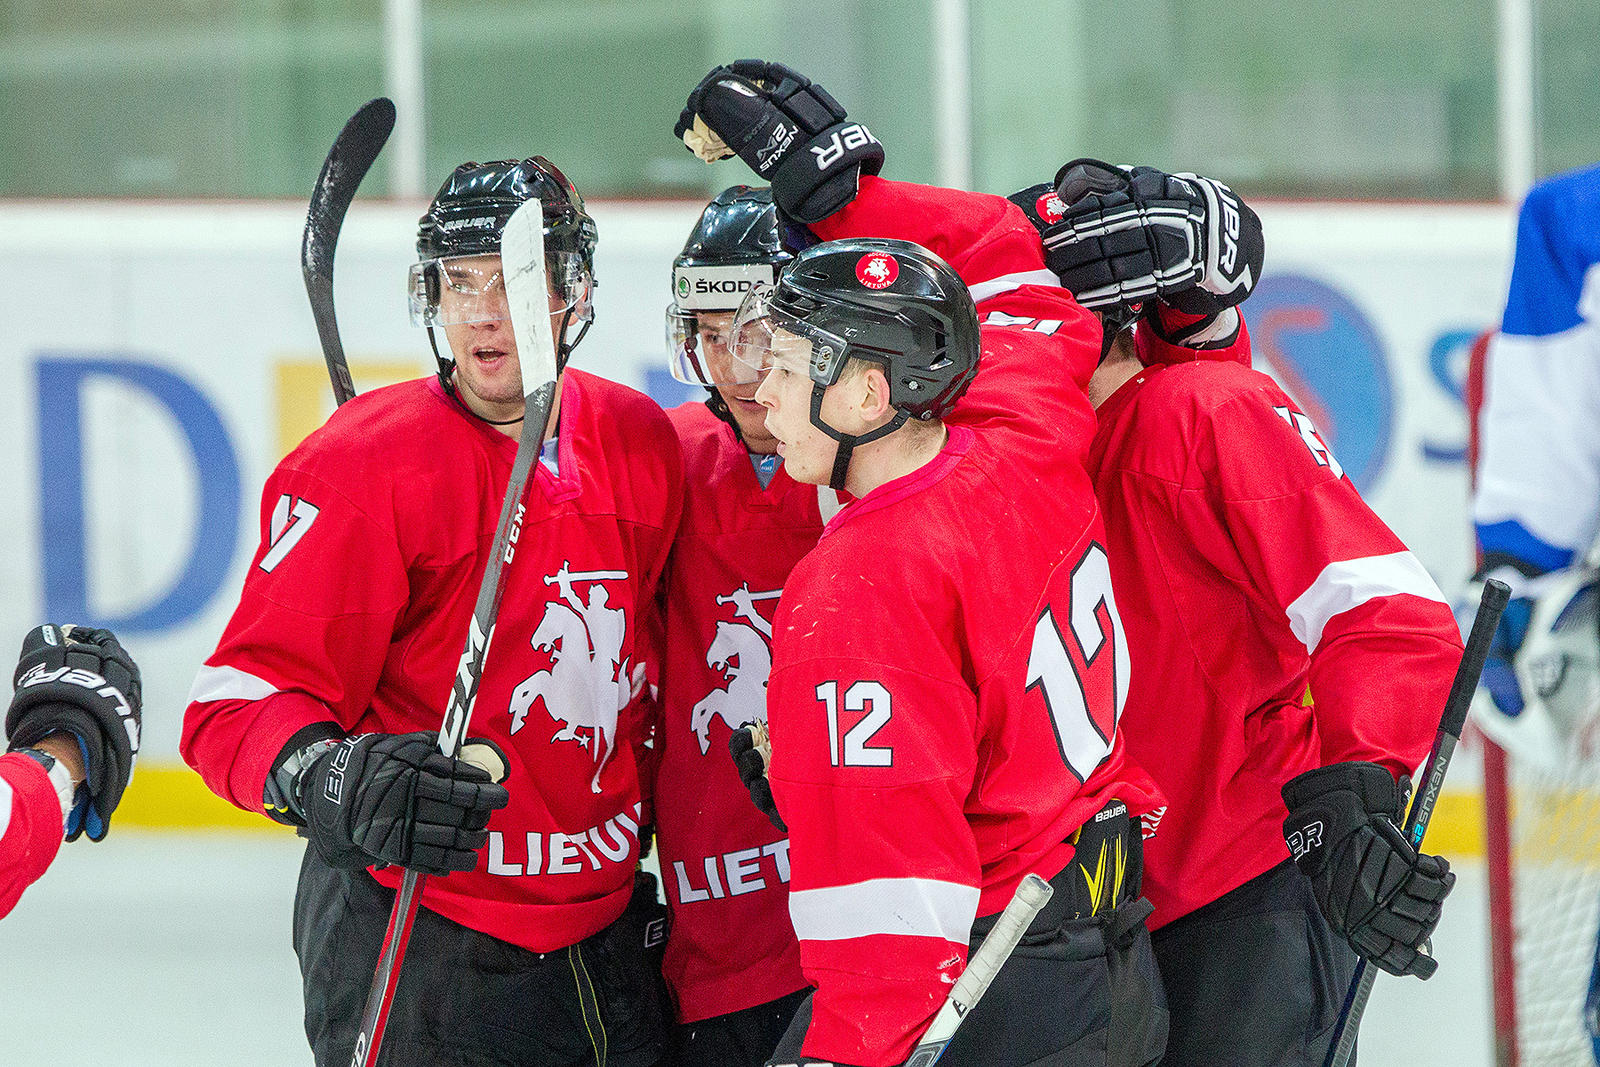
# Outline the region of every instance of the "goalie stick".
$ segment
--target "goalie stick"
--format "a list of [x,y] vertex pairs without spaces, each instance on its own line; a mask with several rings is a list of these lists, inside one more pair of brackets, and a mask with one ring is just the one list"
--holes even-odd
[[[1501,615],[1511,596],[1507,584],[1491,579],[1486,582],[1462,656],[1449,693],[1430,755],[1425,763],[1420,787],[1411,802],[1402,832],[1411,845],[1419,851],[1446,772],[1462,730]],[[1359,1024],[1378,972],[1363,957],[1357,962],[1323,1067],[1347,1067],[1355,1046]]]
[[302,240],[301,259],[303,278],[337,404],[341,405],[356,395],[338,332],[334,306],[333,285],[334,256],[341,226],[361,182],[385,144],[396,122],[395,106],[388,98],[378,97],[363,105],[346,123],[328,153],[311,196]]
[[932,1067],[940,1058],[967,1014],[979,1001],[1040,910],[1051,898],[1053,890],[1049,883],[1037,874],[1029,873],[1019,885],[1013,897],[971,958],[930,1025],[906,1062],[904,1067]]
[[[504,587],[504,568],[512,562],[525,511],[521,500],[533,465],[540,451],[554,401],[558,371],[549,315],[543,239],[543,206],[537,198],[521,204],[505,225],[501,238],[501,256],[514,340],[525,393],[525,413],[500,516],[438,742],[444,756],[453,757],[464,740]],[[387,1016],[397,984],[425,876],[407,869],[394,903],[351,1060],[352,1067],[371,1067],[377,1062]]]

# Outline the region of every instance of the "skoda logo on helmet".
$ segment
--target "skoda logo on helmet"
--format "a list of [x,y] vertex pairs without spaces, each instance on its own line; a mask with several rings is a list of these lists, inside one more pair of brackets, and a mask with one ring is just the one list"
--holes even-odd
[[691,293],[691,284],[688,278],[680,276],[677,280],[677,290],[680,298],[686,298]]
[[885,252],[872,252],[863,256],[857,263],[856,274],[859,282],[868,289],[881,290],[891,286],[898,277],[899,269],[898,263],[893,255]]
[[1066,206],[1056,191],[1052,190],[1037,198],[1035,205],[1035,210],[1039,217],[1048,223],[1054,223],[1060,221],[1066,211]]

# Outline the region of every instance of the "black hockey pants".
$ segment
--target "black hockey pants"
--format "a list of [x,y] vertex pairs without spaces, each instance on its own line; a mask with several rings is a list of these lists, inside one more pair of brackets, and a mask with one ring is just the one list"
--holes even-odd
[[1151,936],[1172,1012],[1165,1067],[1321,1067],[1358,957],[1345,941],[1332,932],[1318,908],[1307,878],[1288,860],[1199,909],[1155,931]]
[[[1166,1003],[1144,921],[1151,907],[1139,894],[1143,852],[1138,820],[1127,817],[1125,805],[1113,804],[1081,830],[1073,859],[1051,882],[1055,892],[975,1008],[966,1017],[939,1062],[941,1067],[1147,1067],[1161,1060],[1167,1028]],[[1072,917],[1088,910],[1082,872],[1114,871],[1119,849],[1124,863],[1115,896],[1101,899],[1095,915]],[[809,999],[779,1046],[778,1063],[797,1053],[811,1015]],[[999,916],[979,916],[973,927],[973,950]],[[1101,854],[1108,856],[1106,866],[1098,867]]]
[[761,1005],[690,1023],[678,1025],[675,1030],[672,1055],[666,1067],[760,1067],[772,1053],[794,1017],[801,1003],[809,997],[810,991],[809,987]]
[[[627,912],[609,927],[563,950],[535,953],[465,927],[425,909],[418,910],[385,1033],[380,1064],[387,1067],[653,1067],[663,1058],[666,1041],[665,989],[659,973],[659,951],[644,948],[660,941],[654,877],[641,873]],[[363,870],[332,870],[307,848],[295,903],[294,940],[303,978],[306,1030],[318,1067],[348,1067],[394,896]]]

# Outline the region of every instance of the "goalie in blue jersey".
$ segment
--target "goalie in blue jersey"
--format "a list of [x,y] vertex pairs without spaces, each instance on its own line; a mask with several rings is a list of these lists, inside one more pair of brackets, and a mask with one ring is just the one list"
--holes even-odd
[[[1481,417],[1481,454],[1472,513],[1483,561],[1474,584],[1492,576],[1508,582],[1513,593],[1486,666],[1475,716],[1483,731],[1519,759],[1549,770],[1593,776],[1600,762],[1600,580],[1591,552],[1600,528],[1600,228],[1600,165],[1549,178],[1533,187],[1521,207],[1510,288],[1502,327],[1489,344]],[[1598,942],[1583,1015],[1596,1061],[1600,1061],[1600,949]]]

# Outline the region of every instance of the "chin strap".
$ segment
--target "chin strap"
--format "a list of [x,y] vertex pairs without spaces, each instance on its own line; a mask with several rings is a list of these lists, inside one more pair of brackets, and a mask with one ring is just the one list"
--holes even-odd
[[823,397],[828,387],[814,381],[810,409],[810,422],[838,443],[828,486],[837,492],[845,489],[845,482],[853,450],[858,445],[879,439],[896,430],[908,420],[910,414],[902,409],[896,409],[894,417],[888,422],[864,434],[858,435],[843,434],[827,424],[820,415]]
[[716,388],[708,386],[708,396],[704,402],[712,414],[732,428],[737,441],[741,444],[746,443],[737,421],[733,415],[725,400]]

